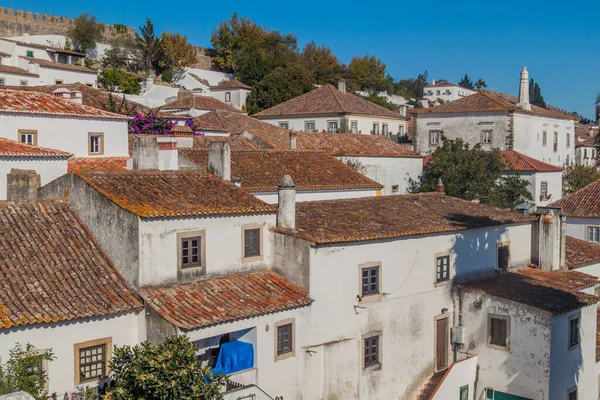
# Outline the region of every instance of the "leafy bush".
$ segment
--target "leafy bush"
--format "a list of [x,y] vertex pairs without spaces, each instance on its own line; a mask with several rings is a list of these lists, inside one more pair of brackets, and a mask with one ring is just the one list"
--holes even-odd
[[47,377],[41,366],[44,361],[50,361],[55,358],[51,350],[41,351],[35,350],[33,346],[28,343],[24,348],[18,342],[10,352],[9,360],[3,365],[0,359],[0,395],[8,394],[20,391],[25,391],[37,399],[43,399],[47,397],[47,392],[45,388],[45,384]]
[[141,90],[138,78],[134,75],[129,73],[124,70],[116,68],[109,68],[102,71],[99,76],[98,81],[101,85],[112,91],[119,90],[127,94],[139,94]]

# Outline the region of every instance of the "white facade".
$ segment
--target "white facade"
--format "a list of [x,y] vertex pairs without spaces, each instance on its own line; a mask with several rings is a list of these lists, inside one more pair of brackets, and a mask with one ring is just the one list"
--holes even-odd
[[380,193],[385,195],[410,193],[411,185],[411,180],[417,183],[422,172],[423,166],[423,162],[422,158],[412,157],[336,157],[344,161],[348,160],[358,165],[357,171],[375,181],[385,186]]
[[571,236],[584,241],[589,241],[588,232],[588,227],[600,227],[600,219],[590,218],[583,218],[567,217],[566,234],[567,236]]
[[52,157],[30,157],[26,156],[20,157],[4,157],[0,156],[0,200],[7,200],[7,176],[11,171],[11,169],[34,170],[40,175],[40,182],[42,186],[59,177],[67,173],[68,165],[67,157],[58,158]]
[[[36,86],[40,85],[40,80],[39,76],[34,76],[27,74],[22,74],[0,71],[0,79],[4,79],[4,85],[9,86]],[[3,58],[0,56],[0,62],[3,62]]]
[[597,163],[596,159],[597,157],[596,152],[596,148],[593,146],[588,146],[580,145],[575,148],[575,163],[578,165],[583,165],[587,167],[591,167],[592,166],[596,167]]
[[[538,206],[546,206],[549,204],[562,198],[562,171],[542,172],[538,171],[536,172],[522,171],[518,173],[521,178],[529,182],[529,190],[533,197],[533,202]],[[546,196],[543,195],[543,187],[546,187]]]
[[215,98],[240,110],[247,105],[247,99],[251,91],[247,89],[236,88],[228,89],[224,89],[212,88],[208,95]]
[[[39,350],[52,350],[57,360],[48,362],[47,369],[49,393],[57,392],[58,398],[62,398],[64,392],[76,391],[75,374],[75,359],[79,354],[75,354],[74,345],[99,339],[111,338],[111,343],[118,346],[138,344],[146,339],[143,321],[144,315],[143,311],[137,314],[133,312],[99,318],[87,319],[55,323],[45,323],[5,329],[0,330],[0,357],[4,363],[9,359],[9,352],[18,342],[23,346],[29,343]],[[97,382],[90,382],[87,386],[94,386]]]
[[431,85],[424,87],[424,93],[423,98],[428,100],[430,102],[435,102],[439,99],[441,99],[445,102],[456,100],[470,95],[476,93],[476,91],[456,85],[449,83],[445,84],[440,82],[436,84],[434,80]]
[[[20,141],[20,131],[35,132],[37,137],[35,144],[42,147],[64,151],[71,153],[76,157],[129,157],[128,144],[127,119],[123,118],[99,118],[76,116],[65,116],[25,113],[21,114],[13,113],[0,113],[0,136],[15,141]],[[101,154],[90,153],[89,146],[89,134],[103,134]]]
[[[371,189],[350,189],[346,190],[319,190],[309,191],[297,190],[296,195],[296,200],[300,202],[307,201],[329,200],[336,199],[344,199],[365,197],[376,196],[380,194],[381,190]],[[253,195],[262,201],[266,202],[268,204],[277,204],[278,200],[278,196],[277,192],[254,192]]]

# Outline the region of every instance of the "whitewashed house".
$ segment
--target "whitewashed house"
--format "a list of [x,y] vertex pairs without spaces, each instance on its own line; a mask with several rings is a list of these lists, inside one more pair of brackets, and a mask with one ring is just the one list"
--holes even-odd
[[567,221],[566,234],[575,238],[591,242],[600,243],[600,179],[583,188],[551,204],[550,207],[560,208],[566,217]]
[[145,339],[143,303],[141,299],[120,275],[67,201],[63,199],[40,200],[0,201],[0,357],[4,363],[17,342],[23,346],[30,344],[37,350],[52,350],[56,359],[43,362],[42,367],[48,378],[47,385],[50,394],[56,393],[57,398],[63,398],[64,393],[78,392],[77,386],[94,385],[108,374],[108,366],[113,346],[134,345]]
[[254,114],[253,116],[276,126],[295,131],[310,132],[355,133],[387,136],[397,141],[398,137],[404,136],[407,131],[408,119],[405,115],[387,109],[366,100],[354,94],[346,92],[346,82],[342,79],[338,84],[338,89],[328,83],[310,92]]
[[579,239],[571,236],[566,236],[566,264],[569,269],[575,269],[578,271],[600,278],[600,244]]
[[520,89],[518,98],[506,94],[488,91],[481,91],[469,96],[431,108],[415,109],[413,113],[415,120],[413,136],[413,144],[417,152],[423,155],[431,154],[442,143],[442,136],[451,139],[459,138],[473,146],[479,144],[484,149],[514,150],[532,158],[557,166],[571,165],[575,159],[575,117],[554,110],[538,107],[529,103],[528,72],[523,67]]
[[[97,87],[97,72],[84,66],[85,55],[74,51],[56,48],[49,45],[30,43],[26,36],[19,40],[0,38],[1,63],[4,67],[0,68],[0,81],[1,85],[30,86],[59,84],[82,83],[93,87]],[[12,67],[11,72],[8,67]],[[4,77],[4,82],[1,81]]]
[[50,95],[32,91],[20,91],[4,89],[0,89],[0,137],[23,143],[72,153],[76,157],[128,157],[127,117],[122,115],[87,106],[82,104],[81,92],[68,92],[68,98],[64,98],[65,93],[60,92]]
[[209,95],[226,104],[232,105],[234,107],[239,110],[245,110],[247,103],[247,98],[251,91],[251,87],[237,80],[232,80],[221,83],[217,86],[210,87]]
[[223,110],[235,112],[241,112],[229,104],[228,104],[213,97],[193,94],[193,92],[181,89],[177,95],[177,99],[157,108],[156,111],[178,115],[184,114],[193,117],[197,117],[207,113],[213,110]]
[[423,98],[434,104],[439,98],[444,102],[448,102],[460,99],[462,98],[476,93],[476,91],[454,84],[445,80],[441,80],[437,81],[433,80],[431,84],[424,87]]
[[538,206],[546,206],[550,203],[562,198],[562,178],[564,169],[535,159],[515,151],[503,151],[499,153],[504,166],[503,176],[516,174],[530,183],[529,190],[533,197],[534,203]]
[[590,124],[584,125],[576,122],[575,127],[575,162],[577,165],[592,166],[597,166],[597,156],[596,143],[598,132],[598,126],[594,124]]

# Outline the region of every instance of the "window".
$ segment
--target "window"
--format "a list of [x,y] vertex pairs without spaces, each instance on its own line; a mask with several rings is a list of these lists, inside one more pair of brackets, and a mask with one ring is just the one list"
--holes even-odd
[[404,137],[405,133],[404,129],[405,129],[404,125],[399,125],[399,132],[398,136],[400,137]]
[[279,122],[279,127],[285,129],[289,129],[289,123],[287,122]]
[[558,132],[554,132],[553,139],[553,151],[556,152],[557,152],[558,148]]
[[436,95],[439,96],[441,95],[441,91],[440,90],[436,90]]
[[482,131],[481,138],[481,143],[484,144],[491,144],[492,142],[492,132],[494,131],[488,130],[484,130],[486,131]]
[[578,346],[580,341],[579,334],[579,317],[573,317],[569,319],[569,341],[568,345],[570,350]]
[[379,363],[380,343],[380,339],[379,334],[375,336],[367,337],[363,339],[363,368],[366,368],[380,364]]
[[361,296],[367,296],[372,295],[379,294],[379,266],[372,266],[368,267],[361,268]]
[[463,386],[461,386],[459,390],[460,398],[460,400],[469,400],[469,386],[467,385]]
[[440,141],[441,131],[437,130],[430,130],[429,134],[430,138],[430,145],[432,146],[436,146],[438,145]]
[[19,141],[26,144],[33,145],[37,145],[37,131],[21,130],[18,131],[19,137]]
[[547,145],[547,131],[544,130],[542,136],[542,145],[545,146]]
[[27,50],[26,52],[26,56],[29,57],[34,57],[34,53],[33,50]]
[[242,226],[242,230],[243,236],[242,238],[243,242],[243,258],[247,261],[253,261],[261,259],[262,251],[262,226],[259,224],[254,224],[250,225]]
[[230,102],[231,100],[231,93],[229,92],[225,92],[225,102]]
[[382,124],[382,134],[387,136],[389,132],[388,128],[388,124]]
[[570,144],[571,142],[570,137],[571,139],[570,133],[567,133],[566,136],[566,144],[567,148],[570,148]]
[[392,193],[399,193],[399,185],[392,185]]
[[202,239],[199,235],[195,237],[189,237],[181,239],[181,267],[183,268],[198,267],[202,266],[201,257],[201,245]]
[[103,153],[103,133],[89,133],[88,136],[88,153],[91,155],[102,155]]
[[587,149],[584,149],[584,159],[587,159],[588,158],[587,153]]
[[79,384],[84,382],[95,381],[102,377],[107,377],[108,362],[111,358],[112,344],[112,338],[106,338],[77,344],[74,345],[75,367],[75,384]]
[[587,229],[588,236],[588,240],[589,242],[593,242],[600,243],[600,226],[588,226]]
[[61,79],[55,79],[55,84],[63,84],[64,81]]
[[444,254],[446,255],[441,255],[436,257],[436,282],[448,281],[450,277],[449,266],[449,262],[450,258],[449,254]]
[[541,182],[540,193],[540,199],[543,200],[548,198],[548,185],[547,181],[543,181]]
[[356,121],[351,121],[350,128],[350,132],[353,133],[358,133],[358,122]]
[[379,129],[379,125],[378,123],[374,123],[373,126],[373,135],[379,135],[380,130]]
[[568,391],[568,400],[576,400],[578,399],[577,392],[577,388],[573,388]]
[[488,347],[503,350],[509,350],[510,338],[510,317],[506,316],[493,315],[489,314],[488,317]]
[[1,77],[3,78],[0,78],[0,85],[3,85],[1,86],[5,85],[5,78]]
[[313,121],[307,122],[309,121],[305,122],[305,132],[314,132],[315,130],[315,122]]
[[20,86],[28,86],[28,81],[26,80],[21,80],[20,82]]
[[276,345],[275,354],[275,361],[287,358],[295,355],[295,348],[294,319],[287,319],[279,322],[275,324]]
[[508,270],[509,264],[509,244],[507,243],[499,243],[497,247],[497,268],[500,269],[504,270]]
[[328,121],[328,132],[331,133],[337,133],[338,131],[338,122],[336,121]]

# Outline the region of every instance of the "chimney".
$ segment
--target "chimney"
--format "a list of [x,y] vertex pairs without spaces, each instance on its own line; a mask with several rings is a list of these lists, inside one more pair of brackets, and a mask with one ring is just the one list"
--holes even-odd
[[277,225],[278,227],[286,229],[295,230],[296,208],[296,187],[290,175],[285,175],[282,179],[278,186],[278,202]]
[[181,89],[178,91],[177,98],[179,100],[186,98],[193,98],[193,92],[190,90]]
[[292,130],[290,130],[289,135],[290,144],[289,145],[290,150],[296,150],[297,134],[297,133]]
[[225,181],[231,181],[231,154],[230,145],[225,142],[214,141],[210,143],[208,158],[208,167],[209,171],[219,178]]
[[438,180],[436,188],[436,192],[443,194],[445,194],[445,189],[442,180],[441,176]]
[[340,78],[338,81],[338,90],[342,93],[346,93],[346,82],[344,78]]
[[538,207],[534,214],[539,215],[538,232],[538,263],[541,270],[548,271],[555,271],[565,268],[566,237],[566,217],[560,208]]
[[23,33],[22,36],[22,40],[20,40],[24,43],[29,43],[29,33]]
[[528,72],[526,66],[524,66],[521,72],[520,79],[519,102],[517,106],[526,110],[531,110],[531,105],[529,102],[529,77]]
[[435,79],[432,79],[431,85],[435,85],[436,82]]
[[179,170],[178,155],[178,142],[176,138],[166,136],[168,137],[156,137],[158,148],[158,164],[159,170]]
[[37,190],[41,185],[40,175],[33,170],[22,170],[13,168],[9,174],[7,174],[7,191],[6,195],[7,200],[28,200],[37,198]]
[[150,136],[134,136],[133,153],[133,169],[140,170],[159,170],[159,149],[156,137]]

